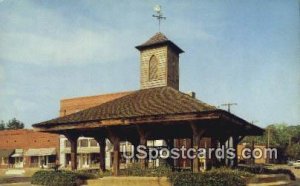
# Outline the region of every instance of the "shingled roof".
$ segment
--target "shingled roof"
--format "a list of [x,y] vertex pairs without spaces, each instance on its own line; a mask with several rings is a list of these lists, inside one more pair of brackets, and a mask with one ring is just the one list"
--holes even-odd
[[185,52],[174,43],[166,37],[163,33],[159,32],[157,33],[147,41],[144,43],[138,46],[135,47],[139,50],[141,50],[151,47],[161,45],[167,44],[174,48],[174,49],[178,51],[178,53],[180,53]]
[[35,127],[59,124],[78,123],[92,121],[98,121],[108,119],[121,119],[130,118],[151,116],[162,115],[181,114],[186,113],[192,113],[205,111],[216,110],[215,107],[202,102],[186,94],[174,89],[170,87],[158,87],[156,88],[138,90],[131,93],[122,97],[102,104],[73,114],[58,118],[36,124],[32,125]]

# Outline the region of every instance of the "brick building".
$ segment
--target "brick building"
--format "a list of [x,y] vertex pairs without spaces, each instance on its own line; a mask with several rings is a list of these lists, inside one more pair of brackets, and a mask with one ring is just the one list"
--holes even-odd
[[21,129],[17,130],[6,130],[0,131],[0,168],[7,168],[11,167],[15,168],[32,167],[47,167],[54,163],[58,157],[59,149],[59,135],[46,133],[38,132],[28,129]]

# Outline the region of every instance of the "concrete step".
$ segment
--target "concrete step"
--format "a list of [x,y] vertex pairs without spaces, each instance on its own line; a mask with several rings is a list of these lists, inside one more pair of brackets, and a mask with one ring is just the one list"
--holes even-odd
[[248,186],[292,186],[292,184],[288,181],[275,181],[277,182],[262,183],[252,183],[246,185]]
[[8,169],[5,173],[5,175],[10,176],[23,176],[25,172],[25,170],[23,169]]
[[257,175],[253,178],[250,179],[248,183],[270,183],[274,182],[285,181],[289,182],[290,180],[288,175],[282,174],[272,174],[268,175]]

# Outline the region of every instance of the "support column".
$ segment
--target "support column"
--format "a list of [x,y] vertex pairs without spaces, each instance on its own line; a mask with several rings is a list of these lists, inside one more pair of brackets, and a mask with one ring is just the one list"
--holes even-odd
[[[145,146],[147,146],[147,134],[145,129],[141,127],[137,127],[137,129],[139,136],[139,144]],[[140,159],[141,168],[144,169],[147,167],[147,158],[149,157],[142,159]]]
[[70,143],[71,145],[71,170],[77,170],[77,141],[79,136],[78,135],[70,134],[71,135],[66,135],[66,137]]
[[[174,148],[174,139],[166,139],[165,142],[166,140],[167,148],[171,151],[172,148]],[[167,164],[173,169],[174,167],[174,158],[173,160],[170,156],[167,160]]]
[[120,163],[120,140],[118,132],[115,130],[113,130],[108,128],[107,130],[108,132],[108,137],[111,142],[113,145],[113,160],[112,169],[114,177],[119,175]]
[[224,147],[224,156],[225,157],[221,158],[220,163],[221,166],[225,166],[226,164],[226,138],[221,138],[219,139],[220,147],[222,150]]
[[106,147],[106,143],[105,138],[99,138],[95,137],[95,139],[98,143],[100,148],[100,167],[99,167],[101,172],[105,172],[106,171],[106,167],[105,163],[106,155],[105,157],[106,153],[106,150],[105,152]]
[[225,143],[225,148],[226,146],[225,151],[225,155],[224,153],[225,157],[225,164],[227,167],[231,165],[230,164],[231,160],[227,157],[227,152],[226,154],[228,148],[229,150],[230,147],[230,136]]
[[120,142],[118,137],[117,136],[114,140],[113,145],[113,174],[114,176],[118,176],[119,175],[120,161]]
[[[255,148],[255,144],[254,140],[252,140],[251,147],[251,152],[253,152],[254,148]],[[251,164],[254,165],[255,164],[255,160],[253,156],[252,157],[252,153],[251,154]]]
[[[147,140],[144,134],[142,135],[140,135],[140,145],[147,146]],[[145,159],[140,159],[141,168],[144,169],[147,167],[147,160],[146,159],[148,158],[143,158]]]
[[200,141],[204,134],[205,130],[201,129],[197,126],[195,125],[197,124],[193,123],[191,124],[192,132],[192,146],[195,150],[196,151],[194,155],[195,155],[195,157],[192,162],[192,171],[195,173],[199,172],[199,159],[197,155],[198,155],[197,150],[198,150]]
[[232,137],[233,143],[233,147],[235,151],[235,156],[233,160],[232,167],[237,167],[238,163],[238,151],[237,153],[238,149],[237,146],[238,148],[239,138],[238,136],[234,136]]
[[[211,168],[214,167],[216,167],[218,163],[217,161],[218,161],[216,156],[214,151],[212,154],[211,152],[211,161],[210,159],[211,163]],[[216,139],[214,138],[216,137],[211,137],[211,147],[215,149],[219,148],[218,147],[218,143]]]
[[133,139],[135,140],[130,140],[131,145],[132,143],[133,149],[132,148],[133,152],[132,151],[133,154],[133,159],[132,160],[135,164],[137,161],[137,153],[138,155],[137,151],[137,147],[139,144],[139,140]]

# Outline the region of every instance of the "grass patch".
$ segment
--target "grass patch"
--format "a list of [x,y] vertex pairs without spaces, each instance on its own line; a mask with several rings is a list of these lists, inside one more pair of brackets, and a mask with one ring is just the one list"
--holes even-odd
[[253,174],[247,172],[225,168],[219,168],[215,169],[212,169],[212,170],[201,173],[192,173],[191,171],[181,172],[175,172],[171,174],[169,178],[173,185],[176,186],[246,186],[247,178],[254,176]]
[[8,177],[4,176],[6,177],[0,177],[0,184],[4,184],[15,183],[26,182],[30,182],[31,178],[29,177]]

